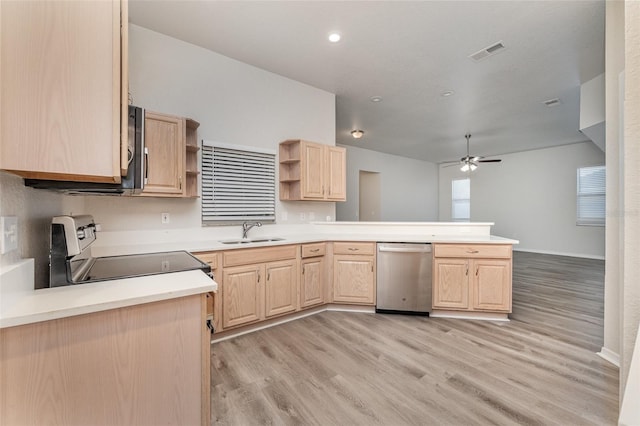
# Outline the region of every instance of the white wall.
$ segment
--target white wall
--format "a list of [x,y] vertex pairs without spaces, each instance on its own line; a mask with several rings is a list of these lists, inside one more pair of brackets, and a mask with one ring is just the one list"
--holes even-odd
[[44,287],[48,279],[48,256],[51,218],[57,215],[83,212],[84,200],[80,197],[64,196],[56,193],[28,188],[23,185],[23,179],[5,172],[0,172],[0,216],[18,216],[18,249],[4,254],[0,255],[0,268],[17,262],[23,258],[34,258],[36,287],[40,288]]
[[[621,164],[622,146],[621,106],[624,93],[620,93],[622,84],[621,73],[624,69],[624,2],[606,2],[605,47],[605,105],[606,129],[606,173],[607,209],[606,228],[604,314],[604,341],[600,354],[614,363],[620,364],[622,304],[621,302],[623,269],[623,259],[620,251],[622,236],[622,224],[623,198],[621,194],[624,187]],[[624,392],[621,386],[620,395]]]
[[[622,227],[623,231],[622,250],[623,261],[622,326],[621,386],[625,385],[627,380],[634,347],[640,321],[640,245],[640,167],[640,101],[640,44],[640,2],[630,1],[625,3],[624,19],[625,25],[625,78],[623,124],[622,168],[623,172],[622,199],[624,205]],[[637,404],[637,400],[632,400],[631,404]],[[636,425],[640,419],[635,419]],[[637,359],[640,354],[636,354]]]
[[[576,226],[576,170],[580,167],[605,164],[604,153],[590,142],[574,144],[501,156],[503,163],[483,164],[471,175],[471,221],[481,221],[496,222],[491,234],[520,240],[516,249],[557,254],[604,258],[605,232],[604,227]],[[451,220],[451,179],[466,177],[457,167],[440,167],[440,221]]]
[[380,217],[382,221],[436,221],[438,214],[438,168],[436,164],[349,146],[344,146],[347,150],[347,202],[337,203],[336,210],[337,221],[358,221],[359,205],[359,171],[364,171],[380,173],[381,187],[380,199],[381,203],[381,212]]
[[[301,138],[331,145],[335,145],[335,95],[277,75],[135,25],[130,25],[129,40],[130,71],[129,76],[130,90],[134,104],[150,110],[188,117],[199,122],[198,138],[228,143],[272,149],[277,152],[278,143],[289,138]],[[87,197],[86,212],[93,214],[106,232],[133,229],[163,229],[200,227],[200,200],[187,199]],[[301,223],[300,213],[305,213],[305,221],[335,219],[335,202],[278,202],[276,208],[279,224]],[[165,226],[160,223],[161,212],[170,212],[171,223]],[[282,219],[286,211],[287,220]]]

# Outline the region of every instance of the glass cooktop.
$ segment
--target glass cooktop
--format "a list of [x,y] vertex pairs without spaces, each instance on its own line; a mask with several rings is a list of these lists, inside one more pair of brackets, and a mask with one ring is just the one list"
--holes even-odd
[[85,274],[76,281],[76,283],[81,283],[142,276],[184,271],[193,270],[202,270],[206,273],[210,273],[211,269],[209,265],[199,260],[189,253],[185,251],[168,252],[115,256],[93,258],[91,266]]

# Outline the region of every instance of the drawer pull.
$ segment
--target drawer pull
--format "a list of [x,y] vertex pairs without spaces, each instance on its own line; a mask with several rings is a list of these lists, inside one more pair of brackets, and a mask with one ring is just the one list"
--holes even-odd
[[310,249],[310,252],[315,253],[320,251],[320,249],[318,248],[314,249]]
[[467,253],[471,254],[475,254],[480,252],[477,250],[467,250]]
[[350,251],[356,251],[360,250],[358,248],[350,247],[347,249]]

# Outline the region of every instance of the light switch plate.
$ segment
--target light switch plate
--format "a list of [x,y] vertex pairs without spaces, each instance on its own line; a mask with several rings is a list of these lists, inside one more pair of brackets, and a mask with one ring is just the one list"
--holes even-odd
[[0,253],[4,254],[13,250],[16,250],[18,246],[18,228],[17,230],[18,221],[16,216],[7,216],[0,218],[0,229],[2,233],[0,240]]

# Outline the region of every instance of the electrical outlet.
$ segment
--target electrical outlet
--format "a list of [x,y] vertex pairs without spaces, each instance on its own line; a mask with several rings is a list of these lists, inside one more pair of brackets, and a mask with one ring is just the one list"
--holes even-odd
[[1,245],[0,249],[0,253],[3,254],[13,250],[17,249],[18,245],[18,231],[17,226],[18,222],[16,216],[8,216],[0,218],[0,229],[2,233],[0,240]]
[[302,221],[306,220],[306,214],[303,212],[301,212],[300,215],[300,220]]
[[170,222],[170,214],[168,213],[161,213],[161,223],[164,224],[169,224]]

